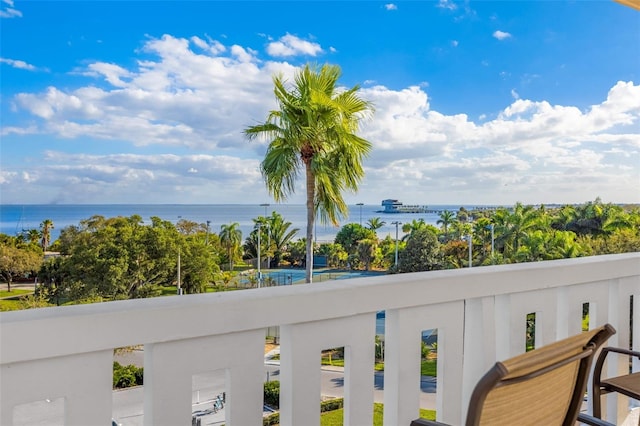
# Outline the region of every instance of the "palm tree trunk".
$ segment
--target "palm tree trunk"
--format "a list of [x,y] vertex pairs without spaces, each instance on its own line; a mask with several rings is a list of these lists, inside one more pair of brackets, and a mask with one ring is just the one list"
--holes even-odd
[[315,208],[314,204],[315,192],[315,180],[311,168],[310,162],[305,164],[306,180],[306,191],[307,224],[306,241],[306,272],[305,277],[306,283],[312,283],[313,267],[313,233],[315,218]]

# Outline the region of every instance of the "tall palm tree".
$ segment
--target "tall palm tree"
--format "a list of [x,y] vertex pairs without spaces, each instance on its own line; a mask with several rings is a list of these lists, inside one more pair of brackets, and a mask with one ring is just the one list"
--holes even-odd
[[371,264],[375,257],[375,252],[378,246],[378,239],[364,239],[359,241],[358,240],[357,252],[361,262],[364,264],[365,270],[370,270]]
[[270,241],[271,245],[269,248],[269,253],[276,267],[278,266],[283,256],[287,246],[293,239],[299,231],[299,228],[291,228],[292,224],[290,221],[285,221],[281,215],[274,211],[268,219],[270,235]]
[[439,218],[436,223],[442,225],[445,238],[445,241],[448,240],[448,227],[456,220],[456,216],[454,212],[446,210],[439,213]]
[[233,271],[233,263],[234,257],[237,251],[240,246],[242,239],[242,232],[239,228],[239,223],[235,222],[227,225],[225,224],[221,225],[221,230],[219,236],[221,244],[226,250],[227,252],[229,263],[229,271]]
[[41,242],[42,235],[40,231],[36,229],[29,229],[26,233],[26,237],[29,242],[37,245],[40,240]]
[[505,209],[498,209],[493,217],[496,225],[496,232],[498,245],[502,247],[504,256],[508,258],[513,258],[520,248],[521,240],[526,237],[528,232],[533,231],[536,227],[537,213],[531,205],[526,206],[518,202],[514,207],[512,212]]
[[41,233],[42,237],[41,242],[43,250],[46,251],[50,243],[51,231],[54,227],[53,221],[49,219],[45,219],[40,225]]
[[373,217],[368,220],[367,225],[368,223],[368,228],[374,231],[376,231],[381,228],[387,223],[378,217]]
[[422,229],[424,229],[428,226],[424,219],[420,218],[421,219],[413,219],[411,222],[402,224],[402,230],[405,234],[401,240],[405,241],[409,239],[410,235]]
[[358,96],[359,86],[344,90],[337,87],[341,71],[338,66],[326,64],[321,67],[308,65],[296,72],[294,84],[288,87],[282,75],[274,76],[274,92],[279,109],[271,111],[264,123],[249,127],[243,132],[251,140],[262,135],[271,140],[260,168],[268,190],[277,202],[282,201],[295,191],[295,179],[304,171],[306,186],[307,227],[306,234],[306,282],[312,282],[313,254],[313,232],[317,213],[322,222],[330,222],[337,226],[340,218],[348,215],[348,209],[341,193],[346,189],[356,191],[359,183],[364,175],[362,160],[371,151],[371,143],[356,135],[361,120],[373,111],[372,105]]

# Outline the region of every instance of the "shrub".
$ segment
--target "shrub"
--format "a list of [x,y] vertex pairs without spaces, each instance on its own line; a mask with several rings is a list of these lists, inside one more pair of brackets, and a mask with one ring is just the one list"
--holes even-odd
[[143,367],[138,368],[134,365],[123,366],[116,361],[113,362],[113,388],[118,389],[126,388],[138,385],[143,385]]
[[343,408],[344,403],[344,399],[342,398],[337,398],[328,400],[321,402],[321,413],[325,412],[332,411]]
[[279,409],[280,389],[280,381],[272,381],[264,383],[264,404],[269,406],[275,409]]
[[263,418],[263,426],[270,426],[279,425],[280,421],[279,420],[279,412],[278,412],[270,414],[264,417]]

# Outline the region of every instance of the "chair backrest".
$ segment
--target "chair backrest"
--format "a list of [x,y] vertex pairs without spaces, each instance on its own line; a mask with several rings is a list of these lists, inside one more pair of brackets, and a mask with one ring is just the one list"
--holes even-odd
[[466,426],[531,424],[542,425],[574,425],[582,403],[593,359],[599,347],[616,331],[611,325],[607,324],[602,327],[567,338],[495,364],[479,381],[472,394],[467,415]]

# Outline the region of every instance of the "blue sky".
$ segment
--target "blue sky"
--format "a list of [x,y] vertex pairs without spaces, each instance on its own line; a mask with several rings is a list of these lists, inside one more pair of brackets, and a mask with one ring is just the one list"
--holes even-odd
[[[429,1],[382,2],[302,1],[0,1],[0,65],[1,92],[0,201],[6,204],[49,203],[259,203],[271,201],[258,169],[268,141],[246,141],[241,130],[263,120],[274,106],[272,74],[291,75],[306,62],[339,64],[344,86],[362,85],[361,96],[373,102],[377,112],[363,124],[359,133],[373,143],[373,152],[365,162],[366,175],[357,194],[345,194],[349,203],[379,204],[383,198],[397,198],[409,204],[489,204],[585,202],[600,197],[606,202],[640,202],[640,12],[612,1],[483,1],[479,2]],[[304,203],[302,184],[289,203]]]

